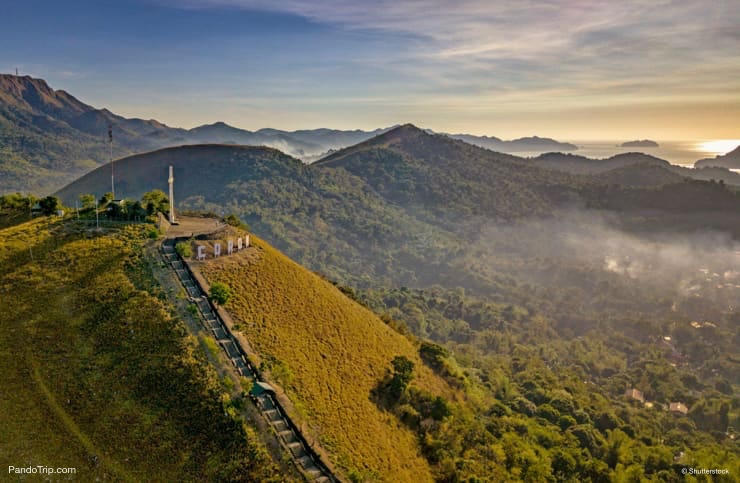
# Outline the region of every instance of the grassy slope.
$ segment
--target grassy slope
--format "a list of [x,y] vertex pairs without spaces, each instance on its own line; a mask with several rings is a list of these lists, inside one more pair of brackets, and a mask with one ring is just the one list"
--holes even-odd
[[[0,466],[22,466],[77,467],[77,480],[109,479],[135,481],[183,481],[245,478],[251,481],[269,478],[276,469],[262,447],[248,439],[240,423],[224,415],[215,374],[205,363],[179,321],[172,317],[167,306],[151,294],[155,287],[140,287],[148,281],[141,256],[141,233],[131,228],[96,236],[67,222],[38,219],[0,230],[0,298],[4,302],[0,317]],[[32,245],[33,262],[27,246]]]
[[404,355],[412,359],[416,366],[414,384],[437,393],[450,393],[446,384],[423,365],[411,343],[388,327],[370,311],[352,301],[329,283],[293,262],[260,240],[252,238],[258,256],[241,254],[209,261],[200,266],[210,282],[221,281],[231,286],[234,294],[227,308],[264,361],[272,361],[272,374],[283,386],[324,447],[332,453],[335,463],[349,473],[353,471],[365,476],[379,476],[390,481],[431,481],[430,468],[422,456],[412,433],[399,425],[393,416],[380,410],[371,400],[371,391],[385,375],[394,356]]

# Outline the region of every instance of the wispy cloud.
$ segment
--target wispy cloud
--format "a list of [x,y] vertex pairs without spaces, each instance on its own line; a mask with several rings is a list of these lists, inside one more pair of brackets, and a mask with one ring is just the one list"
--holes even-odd
[[[699,2],[691,0],[615,1],[607,0],[586,1],[480,0],[442,1],[438,0],[412,1],[381,0],[364,2],[345,0],[312,1],[308,0],[171,0],[182,6],[192,8],[232,8],[282,12],[303,17],[313,22],[332,25],[342,29],[372,31],[409,37],[405,50],[382,53],[382,57],[373,60],[385,68],[422,76],[427,84],[475,90],[487,85],[492,89],[514,88],[535,92],[556,87],[574,92],[602,88],[614,95],[627,95],[653,89],[657,95],[666,94],[666,84],[676,89],[673,94],[716,95],[718,88],[726,93],[738,91],[740,38],[740,9],[734,0]],[[721,69],[725,72],[721,83],[714,79],[711,92],[703,87],[701,79]],[[674,79],[681,74],[683,83]]]

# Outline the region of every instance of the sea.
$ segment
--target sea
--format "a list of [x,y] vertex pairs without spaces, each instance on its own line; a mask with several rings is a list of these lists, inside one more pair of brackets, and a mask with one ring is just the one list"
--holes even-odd
[[[631,152],[640,152],[660,158],[678,166],[692,167],[697,160],[714,157],[725,153],[728,151],[718,151],[706,148],[707,141],[657,141],[660,147],[633,147],[629,148],[621,147],[619,141],[568,141],[578,146],[577,150],[569,152],[573,154],[598,159],[608,158],[617,154]],[[530,151],[526,152],[514,152],[510,153],[524,157],[534,157],[542,153]]]

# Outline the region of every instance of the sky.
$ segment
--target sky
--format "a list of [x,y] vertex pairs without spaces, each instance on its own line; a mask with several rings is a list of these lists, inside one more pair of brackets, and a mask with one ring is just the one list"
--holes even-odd
[[0,0],[3,24],[0,34],[0,71],[44,78],[55,88],[64,89],[85,102],[130,117],[154,118],[172,126],[191,127],[220,120],[245,129],[271,127],[291,130],[305,128],[370,129],[408,122],[437,131],[492,135],[507,139],[534,134],[568,140],[647,138],[665,140],[740,139],[740,4],[739,0],[557,1],[505,0],[362,0],[122,0],[114,1]]

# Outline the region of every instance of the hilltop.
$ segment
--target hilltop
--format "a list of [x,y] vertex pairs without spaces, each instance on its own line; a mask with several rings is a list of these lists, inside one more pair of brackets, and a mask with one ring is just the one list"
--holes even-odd
[[[0,403],[0,462],[5,466],[75,467],[74,480],[157,481],[277,481],[279,469],[252,427],[226,413],[223,396],[229,392],[168,301],[168,295],[152,275],[157,265],[146,249],[146,231],[141,225],[96,231],[69,219],[42,217],[0,229],[0,269],[4,272],[0,292],[4,307],[0,315],[0,378],[4,390]],[[4,205],[0,217],[7,216]]]
[[[117,195],[127,198],[139,199],[143,193],[155,189],[167,190],[168,166],[173,165],[176,174],[175,197],[178,202],[196,196],[214,196],[233,182],[294,176],[301,172],[303,165],[300,161],[272,148],[262,147],[205,144],[166,148],[140,155],[136,155],[120,159],[115,162]],[[104,166],[88,173],[56,193],[71,206],[80,193],[91,193],[99,194],[110,189],[101,182],[106,176],[110,181],[110,167]]]
[[573,177],[524,165],[521,158],[484,149],[443,135],[431,134],[412,125],[406,124],[362,143],[336,152],[314,164],[321,169],[341,168],[361,178],[386,199],[420,210],[451,214],[459,212],[509,218],[547,212],[549,206],[574,194],[581,181]]

